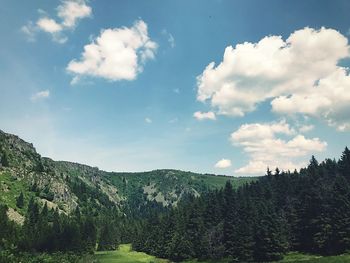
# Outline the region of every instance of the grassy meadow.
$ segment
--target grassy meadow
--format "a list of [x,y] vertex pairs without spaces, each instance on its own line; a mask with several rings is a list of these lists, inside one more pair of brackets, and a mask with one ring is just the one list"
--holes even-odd
[[284,258],[283,260],[279,261],[280,262],[301,263],[343,263],[350,262],[350,254],[341,255],[324,257],[315,255],[310,255],[293,252],[292,253],[288,253]]
[[[130,244],[123,244],[115,251],[106,251],[96,252],[96,257],[99,263],[170,263],[170,261],[164,259],[160,259],[145,253],[140,252],[132,251]],[[343,263],[350,262],[350,254],[335,256],[324,257],[315,255],[310,255],[293,252],[287,254],[284,259],[277,262],[282,263],[290,262],[288,263]],[[205,261],[190,260],[182,263],[228,263],[228,261]]]
[[108,251],[96,252],[96,256],[99,263],[168,263],[169,261],[167,260],[159,259],[153,256],[151,256],[145,253],[133,251],[131,249],[131,245],[129,244],[123,244],[119,246],[118,250],[112,251]]

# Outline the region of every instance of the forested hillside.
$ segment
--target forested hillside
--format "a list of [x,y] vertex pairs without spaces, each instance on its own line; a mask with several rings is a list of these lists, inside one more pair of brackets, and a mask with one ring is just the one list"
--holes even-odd
[[[0,187],[1,193],[0,202],[7,205],[11,210],[11,218],[23,223],[23,215],[31,197],[35,197],[38,202],[47,204],[49,208],[57,208],[61,212],[71,214],[78,206],[81,210],[88,207],[94,209],[113,206],[119,210],[130,209],[136,202],[139,206],[151,202],[156,202],[164,206],[175,205],[182,198],[188,195],[198,196],[208,190],[222,187],[229,178],[236,187],[256,179],[253,178],[232,178],[221,176],[200,174],[175,170],[157,170],[149,172],[131,173],[121,173],[100,171],[98,168],[71,162],[57,161],[41,157],[36,151],[32,144],[26,142],[16,136],[0,131]],[[17,207],[16,198],[22,194],[25,206]]]
[[93,251],[98,250],[114,250],[122,243],[132,243],[133,249],[178,262],[191,259],[240,262],[262,262],[279,260],[286,252],[295,251],[325,255],[337,255],[350,250],[350,152],[347,147],[338,161],[328,159],[320,163],[312,156],[307,168],[292,172],[276,170],[267,172],[265,176],[258,178],[232,178],[172,170],[160,170],[138,173],[111,173],[84,165],[42,158],[33,147],[16,136],[0,132],[0,191],[0,262],[37,262],[32,260],[40,258],[54,262],[94,262]]
[[[95,167],[74,163],[53,160],[42,157],[38,154],[32,144],[26,142],[16,136],[0,131],[0,248],[10,255],[17,255],[13,262],[19,262],[18,254],[24,252],[28,253],[43,252],[55,253],[72,251],[77,254],[95,250],[97,244],[98,249],[113,249],[122,241],[130,241],[130,237],[133,233],[133,222],[138,218],[150,215],[155,212],[165,211],[191,196],[199,196],[213,189],[221,188],[228,179],[237,187],[256,178],[231,178],[223,176],[207,175],[175,170],[158,170],[149,172],[131,173],[115,173],[102,171]],[[10,262],[7,256],[5,262]]]
[[292,172],[270,171],[258,181],[249,185],[245,185],[235,190],[229,181],[222,190],[217,190],[198,198],[194,198],[163,214],[151,216],[146,221],[140,221],[138,231],[133,240],[134,249],[177,261],[194,258],[218,260],[224,258],[230,259],[234,262],[256,261],[260,262],[279,260],[287,251],[297,251],[325,255],[337,255],[350,250],[350,152],[347,147],[338,161],[328,159],[319,164],[313,156],[307,168]]

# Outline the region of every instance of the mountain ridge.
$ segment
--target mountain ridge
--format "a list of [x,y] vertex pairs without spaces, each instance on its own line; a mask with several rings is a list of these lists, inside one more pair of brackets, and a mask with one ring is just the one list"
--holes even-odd
[[[242,177],[238,178],[221,175],[202,174],[172,169],[159,169],[143,172],[109,172],[84,164],[68,161],[56,161],[48,157],[42,157],[36,150],[33,144],[25,141],[18,136],[0,131],[0,189],[1,193],[0,202],[6,204],[9,208],[12,218],[21,218],[24,214],[25,208],[16,206],[16,200],[20,194],[24,193],[24,200],[27,205],[30,198],[34,197],[42,203],[48,204],[49,208],[59,209],[60,212],[70,214],[78,207],[83,210],[88,207],[97,211],[102,208],[116,207],[120,212],[131,206],[138,209],[145,204],[154,202],[163,206],[174,206],[183,198],[189,195],[199,196],[209,190],[222,188],[228,179],[236,186],[256,180],[255,178]],[[21,224],[22,219],[15,220]]]

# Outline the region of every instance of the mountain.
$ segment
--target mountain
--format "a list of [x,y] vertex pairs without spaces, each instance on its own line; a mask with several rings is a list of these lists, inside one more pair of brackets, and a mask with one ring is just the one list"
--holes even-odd
[[[63,161],[57,161],[44,157],[37,153],[33,145],[14,135],[6,133],[0,130],[0,203],[9,206],[8,214],[11,219],[19,223],[23,222],[27,204],[32,196],[42,204],[47,203],[49,208],[58,208],[60,212],[70,214],[78,207],[83,213],[86,208],[97,210],[114,207],[123,212],[140,209],[144,204],[153,203],[164,206],[176,206],[179,201],[190,195],[198,196],[210,190],[222,188],[229,179],[234,187],[257,180],[251,177],[243,177],[237,178],[208,174],[201,174],[176,170],[165,169],[146,172],[131,173],[123,172],[108,172],[100,170],[96,167],[92,167],[81,164]],[[23,205],[18,204],[18,198],[23,193]]]

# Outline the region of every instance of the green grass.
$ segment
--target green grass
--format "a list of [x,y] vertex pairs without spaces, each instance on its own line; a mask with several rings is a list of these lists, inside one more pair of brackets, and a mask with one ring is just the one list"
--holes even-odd
[[[350,254],[347,254],[335,256],[321,257],[323,256],[304,254],[296,252],[290,252],[283,258],[284,259],[274,263],[328,263],[345,263],[350,262]],[[225,263],[229,262],[228,260],[216,261],[204,261],[191,260],[183,262],[186,263]]]
[[[123,244],[115,251],[111,251],[97,252],[96,255],[99,263],[154,263],[170,263],[170,261],[163,259],[159,259],[153,256],[147,255],[149,254],[133,251],[131,249],[131,244]],[[350,262],[350,254],[346,254],[342,255],[325,257],[314,255],[304,254],[296,252],[290,252],[280,261],[278,263],[335,263],[343,263]],[[228,263],[228,260],[212,261],[207,261],[189,260],[182,263]]]
[[129,244],[121,244],[118,249],[114,251],[110,251],[96,252],[96,256],[98,260],[99,263],[154,263],[168,263],[169,261],[163,259],[159,259],[153,256],[147,255],[149,254],[133,251],[131,249],[131,245]]
[[226,259],[221,260],[217,260],[203,261],[199,261],[195,259],[196,260],[188,260],[181,262],[184,263],[228,263],[231,261],[229,260],[224,260]]
[[291,252],[293,253],[288,253],[284,258],[283,260],[277,262],[303,263],[343,263],[350,262],[350,254],[347,254],[335,256],[331,256],[325,257],[314,255],[303,254],[295,252]]
[[[23,180],[19,180],[12,176],[10,172],[4,171],[0,171],[0,202],[1,204],[5,204],[14,209],[18,211],[22,214],[25,212],[26,205],[28,204],[29,200],[34,194],[29,192],[28,191],[28,187],[27,183]],[[16,207],[16,199],[19,195],[22,191],[24,195],[24,201],[25,205],[24,208],[20,209]]]

